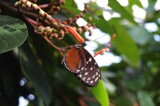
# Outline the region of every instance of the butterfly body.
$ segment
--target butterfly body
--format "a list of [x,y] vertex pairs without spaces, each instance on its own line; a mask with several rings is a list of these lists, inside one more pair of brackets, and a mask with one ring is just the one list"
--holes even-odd
[[62,61],[62,62],[69,71],[71,72],[80,80],[85,84],[88,86],[96,86],[98,82],[98,81],[101,77],[98,64],[97,64],[95,60],[92,56],[87,50],[82,47],[84,46],[80,44],[76,44],[78,45],[74,45],[71,49],[68,50],[64,56],[63,60]]

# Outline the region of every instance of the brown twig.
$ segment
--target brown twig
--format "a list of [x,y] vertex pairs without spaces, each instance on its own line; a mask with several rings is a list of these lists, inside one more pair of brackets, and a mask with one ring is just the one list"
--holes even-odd
[[63,51],[63,49],[58,47],[51,42],[48,38],[47,36],[43,36],[44,39],[54,48],[61,53],[62,57],[64,55],[62,51]]
[[28,17],[24,16],[24,17],[28,23],[30,23],[35,29],[35,27],[37,24],[37,22],[32,19]]

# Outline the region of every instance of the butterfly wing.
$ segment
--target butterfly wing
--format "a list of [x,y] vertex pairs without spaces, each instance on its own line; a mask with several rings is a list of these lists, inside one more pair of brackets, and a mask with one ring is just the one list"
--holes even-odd
[[96,86],[98,82],[98,81],[101,77],[100,70],[99,72],[99,67],[96,62],[95,60],[89,52],[82,47],[76,47],[75,45],[75,47],[67,51],[62,61],[66,68],[70,71],[83,83],[88,86]]
[[67,51],[62,61],[62,62],[68,70],[72,72],[73,73],[78,74],[80,72],[80,68],[83,67],[84,67],[85,63],[85,59],[84,55],[81,55],[79,48],[75,48],[75,47]]
[[82,66],[79,73],[75,75],[80,79],[78,80],[80,80],[85,84],[88,86],[96,86],[98,82],[98,81],[101,77],[100,70],[99,72],[99,67],[95,60],[92,56],[86,49],[82,48],[80,50],[80,55],[84,55],[82,56],[85,57],[85,65]]

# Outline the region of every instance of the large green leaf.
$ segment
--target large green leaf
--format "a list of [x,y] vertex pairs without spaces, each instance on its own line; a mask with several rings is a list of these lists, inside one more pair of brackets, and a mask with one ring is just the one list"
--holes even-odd
[[21,65],[23,69],[25,74],[31,81],[37,90],[38,90],[40,95],[48,106],[51,100],[51,88],[48,82],[48,80],[45,74],[45,71],[38,61],[40,61],[36,56],[33,51],[31,47],[29,46],[27,42],[25,43],[20,48],[20,55]]
[[112,34],[114,33],[114,31],[111,24],[108,22],[103,18],[102,18],[98,20],[94,18],[93,17],[94,23],[96,23],[97,28],[100,28],[102,31]]
[[100,103],[101,105],[102,106],[109,106],[109,101],[108,94],[106,90],[102,81],[103,80],[99,80],[99,82],[97,86],[92,88],[90,88],[90,90],[92,93]]
[[113,43],[115,47],[119,52],[120,53],[125,57],[126,57],[126,60],[133,66],[137,67],[139,64],[139,60],[140,56],[139,54],[139,50],[135,43],[131,37],[131,35],[130,37],[126,31],[122,26],[118,25],[119,26],[115,26],[115,30],[117,35],[115,39],[114,38]]
[[0,53],[3,53],[13,49],[19,46],[26,40],[27,36],[27,29],[25,25],[22,21],[19,20],[8,16],[0,15]]
[[132,27],[129,29],[129,32],[135,42],[141,45],[145,45],[149,40],[151,37],[149,33],[144,27],[143,25],[138,25],[140,26]]
[[127,11],[124,7],[119,4],[117,0],[109,0],[109,4],[108,4],[112,9],[121,14],[122,18],[127,19],[131,22],[135,24],[137,24],[134,20],[133,15]]
[[147,92],[143,91],[139,91],[138,94],[137,94],[140,105],[141,106],[155,106],[151,97]]

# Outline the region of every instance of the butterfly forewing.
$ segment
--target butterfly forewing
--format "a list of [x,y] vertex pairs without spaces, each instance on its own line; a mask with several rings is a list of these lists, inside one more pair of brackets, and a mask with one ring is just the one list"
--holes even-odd
[[78,73],[81,71],[79,70],[82,66],[83,68],[85,64],[85,59],[84,55],[81,55],[80,50],[77,48],[73,48],[69,50],[68,50],[65,55],[62,61],[68,70],[72,72],[73,73]]

